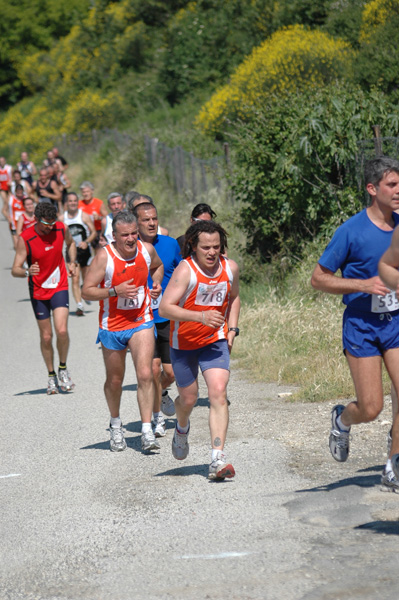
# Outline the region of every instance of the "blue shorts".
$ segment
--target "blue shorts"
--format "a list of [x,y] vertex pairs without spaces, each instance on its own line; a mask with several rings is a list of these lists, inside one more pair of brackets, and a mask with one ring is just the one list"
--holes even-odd
[[208,369],[213,368],[223,369],[229,371],[230,357],[227,341],[228,340],[224,339],[194,350],[178,350],[171,347],[170,350],[171,360],[176,382],[178,387],[187,387],[193,383],[197,378],[198,374],[198,367],[200,367],[202,373]]
[[135,333],[141,330],[145,329],[149,329],[153,327],[154,323],[152,320],[139,326],[135,328],[126,330],[118,331],[112,331],[104,330],[100,328],[98,334],[97,338],[96,343],[101,343],[106,348],[112,350],[117,350],[121,351],[126,349],[128,345],[129,341]]
[[62,290],[55,293],[50,299],[46,300],[39,300],[31,297],[31,303],[37,320],[42,320],[50,318],[50,313],[55,309],[61,307],[65,307],[69,309],[69,295],[68,290]]
[[361,357],[382,356],[385,351],[391,349],[399,347],[399,311],[388,313],[368,313],[346,308],[343,317],[343,344],[344,352],[347,350],[350,354],[356,357]]

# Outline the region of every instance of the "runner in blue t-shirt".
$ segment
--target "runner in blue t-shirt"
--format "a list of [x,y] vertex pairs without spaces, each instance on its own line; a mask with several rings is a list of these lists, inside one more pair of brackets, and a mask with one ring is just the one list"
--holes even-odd
[[[392,469],[392,455],[399,452],[399,421],[397,406],[399,387],[399,302],[394,292],[385,285],[378,275],[378,261],[390,244],[394,228],[399,224],[399,215],[394,212],[399,209],[399,162],[386,157],[369,160],[365,168],[365,184],[371,200],[370,206],[351,218],[338,228],[315,268],[311,279],[312,287],[331,294],[343,294],[343,302],[346,306],[343,317],[343,349],[349,365],[356,392],[356,400],[346,406],[336,405],[332,411],[332,426],[329,442],[331,454],[339,462],[347,461],[349,451],[349,434],[352,425],[372,421],[379,415],[383,407],[383,392],[381,363],[383,359],[392,382],[393,392],[393,415],[392,440],[388,460],[381,479],[381,490],[399,492],[399,481]],[[340,269],[343,277],[334,275]]]
[[[162,297],[162,293],[156,300],[152,302],[152,306],[157,334],[153,364],[154,379],[158,385],[158,392],[153,411],[154,415],[153,422],[154,433],[158,437],[163,437],[166,433],[164,415],[172,417],[175,413],[174,401],[168,396],[167,388],[175,381],[170,355],[169,335],[170,329],[170,321],[159,316],[158,309]],[[164,265],[164,275],[162,283],[162,291],[164,291],[176,267],[182,259],[179,246],[175,239],[158,233],[158,217],[156,207],[150,203],[142,203],[135,207],[133,212],[137,218],[140,240],[153,244]],[[149,276],[149,288],[152,288],[152,280]]]

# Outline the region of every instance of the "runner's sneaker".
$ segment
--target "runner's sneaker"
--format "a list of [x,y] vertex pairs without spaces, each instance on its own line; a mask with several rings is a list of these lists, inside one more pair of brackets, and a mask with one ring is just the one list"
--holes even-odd
[[168,390],[162,391],[161,410],[166,417],[171,417],[176,414],[175,413],[175,406],[173,401],[170,397],[167,391]]
[[392,438],[392,429],[388,432],[387,437],[387,455],[389,459],[389,457],[391,452]]
[[157,418],[152,420],[152,425],[154,434],[156,438],[160,437],[164,437],[166,434],[166,427],[164,417],[161,412]]
[[141,438],[141,443],[142,451],[145,451],[144,452],[156,449],[160,449],[160,445],[158,441],[156,439],[154,434],[152,430],[149,431],[145,433],[142,433]]
[[109,428],[110,432],[110,450],[113,452],[117,452],[124,451],[127,446],[123,433],[122,426],[114,428],[110,426]]
[[212,461],[209,467],[209,471],[208,478],[212,480],[222,480],[226,478],[232,478],[235,476],[235,472],[234,468],[231,464],[227,464],[225,455],[222,451],[218,451],[216,458]]
[[59,392],[57,377],[55,376],[51,376],[53,377],[49,377],[48,381],[47,392],[48,395],[58,394]]
[[60,389],[65,392],[66,391],[72,391],[75,386],[70,377],[69,373],[67,369],[59,369],[58,373],[59,385]]
[[188,456],[189,452],[188,436],[189,430],[185,434],[178,432],[177,427],[177,423],[175,429],[175,430],[172,442],[172,453],[175,459],[180,460],[184,460]]
[[393,471],[396,477],[399,479],[399,454],[394,454],[391,459]]
[[77,306],[76,313],[75,311],[76,316],[84,316],[84,307],[82,302],[79,302],[77,305]]
[[383,473],[381,477],[381,484],[380,491],[387,491],[397,493],[399,493],[399,480],[393,471],[388,471],[388,472],[384,469]]
[[347,460],[349,453],[349,439],[350,431],[344,431],[339,428],[336,422],[339,415],[341,415],[345,408],[343,405],[336,405],[332,411],[332,427],[329,439],[329,446],[333,458],[339,462],[344,462]]

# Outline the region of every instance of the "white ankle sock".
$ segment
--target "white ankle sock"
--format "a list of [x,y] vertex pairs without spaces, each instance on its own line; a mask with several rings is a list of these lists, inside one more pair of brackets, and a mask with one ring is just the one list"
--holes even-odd
[[146,433],[152,430],[151,423],[142,423],[142,433]]
[[177,421],[177,429],[179,433],[186,434],[188,431],[190,426],[189,423],[188,423],[186,427],[182,427]]
[[338,426],[342,431],[346,431],[347,433],[350,429],[350,426],[347,426],[343,424],[341,419],[341,415],[339,415],[336,420],[336,422]]
[[111,427],[114,428],[119,428],[122,426],[122,422],[119,416],[115,418],[111,417],[110,422]]

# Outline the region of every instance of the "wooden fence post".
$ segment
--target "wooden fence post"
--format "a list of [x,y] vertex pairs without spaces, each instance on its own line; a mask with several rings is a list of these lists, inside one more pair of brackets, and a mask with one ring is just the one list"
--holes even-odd
[[376,157],[380,157],[382,154],[382,140],[381,136],[380,127],[379,125],[373,125],[372,127],[374,135],[374,139],[375,155]]

